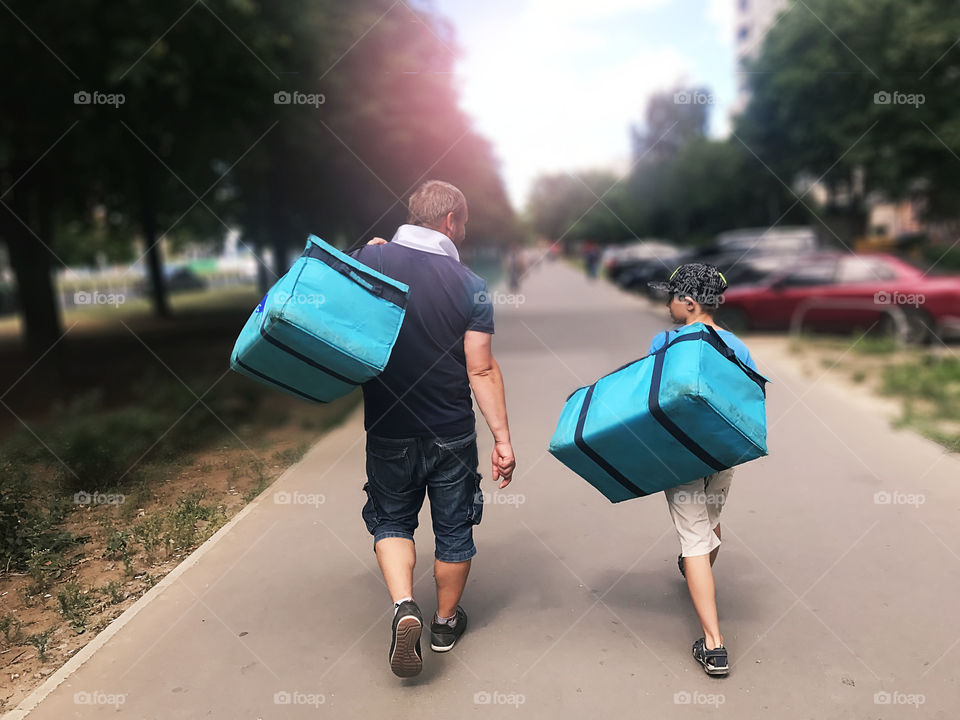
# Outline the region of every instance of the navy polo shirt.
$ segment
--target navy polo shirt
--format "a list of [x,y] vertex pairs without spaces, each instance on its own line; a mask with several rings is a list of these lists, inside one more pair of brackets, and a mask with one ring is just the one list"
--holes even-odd
[[[433,251],[412,248],[393,241],[381,246],[366,246],[357,253],[357,259],[410,287],[405,317],[390,359],[383,373],[363,385],[365,430],[376,436],[395,438],[431,437],[452,437],[465,434],[476,429],[463,343],[466,330],[494,333],[493,310],[485,281],[437,246]],[[422,237],[432,232],[417,227],[414,232]]]

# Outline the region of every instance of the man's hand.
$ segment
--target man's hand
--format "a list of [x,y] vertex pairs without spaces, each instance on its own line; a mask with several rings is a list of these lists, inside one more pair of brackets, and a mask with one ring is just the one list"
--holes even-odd
[[380,245],[387,244],[388,241],[382,238],[376,237],[368,241],[367,245]]
[[491,477],[495,480],[501,480],[499,487],[501,489],[505,488],[512,480],[512,476],[516,465],[514,453],[510,442],[496,442],[492,454],[492,468]]

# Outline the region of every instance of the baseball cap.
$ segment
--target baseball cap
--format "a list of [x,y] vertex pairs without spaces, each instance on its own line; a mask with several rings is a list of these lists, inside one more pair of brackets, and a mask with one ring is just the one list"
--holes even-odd
[[688,263],[676,268],[667,282],[648,282],[651,289],[673,295],[677,294],[688,296],[697,302],[714,305],[719,303],[719,299],[728,286],[727,282],[722,273],[715,266],[699,263]]

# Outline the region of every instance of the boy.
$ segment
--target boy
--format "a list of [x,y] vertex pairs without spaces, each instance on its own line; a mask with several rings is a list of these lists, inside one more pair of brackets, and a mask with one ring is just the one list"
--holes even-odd
[[[693,646],[693,655],[708,674],[722,676],[729,672],[728,655],[719,626],[712,566],[716,559],[721,541],[719,515],[728,494],[733,476],[733,469],[728,469],[664,491],[682,549],[677,562],[684,577],[704,634]],[[716,267],[692,262],[679,267],[666,282],[650,282],[650,288],[668,294],[667,303],[672,321],[680,326],[701,323],[714,327],[724,341],[744,364],[757,370],[748,349],[734,334],[718,327],[713,317],[722,301],[722,296],[727,287],[726,280]],[[649,352],[653,353],[666,344],[668,332],[662,332],[653,338]]]

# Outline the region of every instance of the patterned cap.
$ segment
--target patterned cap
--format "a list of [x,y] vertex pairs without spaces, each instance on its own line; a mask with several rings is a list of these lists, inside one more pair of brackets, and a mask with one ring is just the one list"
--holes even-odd
[[714,266],[698,263],[690,263],[678,267],[671,275],[667,282],[649,282],[648,285],[654,290],[674,295],[681,295],[688,296],[697,302],[710,305],[717,305],[721,302],[720,298],[728,286],[727,282],[722,273]]

